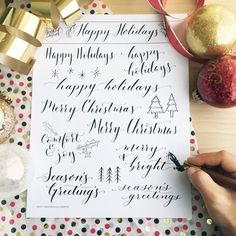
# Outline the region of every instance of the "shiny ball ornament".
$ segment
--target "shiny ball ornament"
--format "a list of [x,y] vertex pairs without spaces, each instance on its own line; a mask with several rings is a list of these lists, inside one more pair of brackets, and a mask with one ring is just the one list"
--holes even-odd
[[0,198],[3,199],[15,196],[21,193],[26,190],[33,176],[33,168],[31,159],[28,151],[19,146],[12,144],[1,144],[0,147]]
[[216,107],[225,108],[236,106],[236,56],[225,56],[214,60],[210,60],[207,64],[203,66],[199,73],[197,81],[197,86],[198,92],[202,100],[211,105]]
[[14,112],[14,111],[11,105],[11,101],[1,94],[0,95],[0,143],[2,143],[8,139],[14,128],[16,123]]
[[207,5],[197,10],[194,14],[189,20],[187,25],[186,34],[186,41],[189,47],[189,50],[194,54],[202,58],[210,59],[225,55],[234,45],[236,41],[236,18],[234,14],[222,6],[215,4],[210,4],[212,5]]

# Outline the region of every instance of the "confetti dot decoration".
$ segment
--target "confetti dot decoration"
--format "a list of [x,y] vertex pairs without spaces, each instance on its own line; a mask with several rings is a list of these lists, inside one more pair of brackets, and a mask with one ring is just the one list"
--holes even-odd
[[[167,219],[169,220],[154,218],[155,219],[147,218],[119,218],[87,219],[81,218],[71,219],[67,218],[61,219],[48,219],[44,218],[26,219],[26,193],[24,193],[8,199],[0,199],[0,235],[7,236],[62,236],[95,236],[99,235],[122,236],[141,236],[145,235],[156,236],[163,236],[167,235],[176,236],[191,236],[193,232],[197,236],[205,232],[210,236],[218,236],[218,232],[215,227],[214,223],[208,225],[206,220],[210,219],[203,207],[203,202],[201,198],[197,200],[193,197],[193,204],[197,209],[193,212],[193,220],[183,219],[181,222],[176,219]],[[0,66],[0,79],[1,91],[6,91],[10,94],[12,99],[17,122],[14,133],[10,137],[7,142],[12,144],[21,146],[27,149],[30,149],[29,141],[30,137],[31,101],[32,94],[31,87],[33,80],[32,76],[23,76],[5,67]],[[94,1],[91,5],[84,6],[83,13],[88,14],[110,14],[111,12],[106,4],[101,1]],[[191,131],[189,140],[191,155],[196,155],[198,151],[194,132],[191,125]],[[26,10],[30,10],[30,1],[15,0],[12,5]],[[194,197],[199,194],[195,189],[191,189]],[[201,222],[202,229],[196,226],[196,222]],[[178,232],[175,231],[176,227],[180,228]],[[168,221],[168,224],[163,223]],[[117,234],[116,230],[120,231]]]

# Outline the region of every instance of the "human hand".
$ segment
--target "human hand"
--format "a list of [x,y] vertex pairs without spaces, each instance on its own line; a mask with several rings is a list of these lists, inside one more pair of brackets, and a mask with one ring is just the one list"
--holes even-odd
[[[196,189],[200,192],[202,196],[209,214],[212,218],[215,223],[220,227],[222,232],[224,236],[236,236],[236,192],[231,189],[225,188],[221,186],[214,182],[212,178],[205,172],[199,168],[195,167],[190,167],[187,171],[188,176],[191,182]],[[220,170],[218,171],[222,171],[226,174],[236,178],[236,156],[224,151],[213,153],[208,153],[200,154],[196,157],[191,157],[187,159],[187,162],[200,167],[205,165],[208,166],[216,167]]]

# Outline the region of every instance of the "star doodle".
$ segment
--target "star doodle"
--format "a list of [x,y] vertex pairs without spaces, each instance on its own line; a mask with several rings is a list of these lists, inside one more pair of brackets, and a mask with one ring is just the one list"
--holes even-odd
[[74,73],[74,69],[73,68],[69,68],[68,71],[69,75],[70,74]]
[[99,71],[98,67],[93,71],[90,72],[93,74],[94,78],[99,77],[99,75],[101,75],[100,71]]
[[83,70],[78,74],[78,75],[80,79],[84,79],[86,75]]
[[52,69],[51,72],[51,78],[59,78],[59,70],[57,69]]

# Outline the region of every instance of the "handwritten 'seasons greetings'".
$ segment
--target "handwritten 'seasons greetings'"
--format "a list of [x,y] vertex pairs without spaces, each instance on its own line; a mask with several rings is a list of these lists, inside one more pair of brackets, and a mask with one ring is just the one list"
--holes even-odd
[[27,217],[191,217],[191,203],[190,186],[185,175],[173,170],[173,165],[167,154],[172,151],[182,162],[189,154],[189,128],[188,61],[174,50],[169,43],[160,16],[156,15],[98,15],[96,16],[84,16],[82,20],[68,27],[62,25],[56,30],[48,30],[44,46],[39,50],[34,71],[32,113],[31,152],[35,165],[35,176],[28,190],[27,203]]

